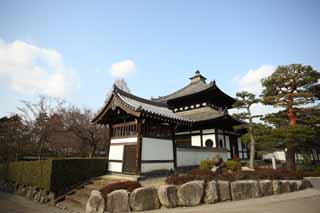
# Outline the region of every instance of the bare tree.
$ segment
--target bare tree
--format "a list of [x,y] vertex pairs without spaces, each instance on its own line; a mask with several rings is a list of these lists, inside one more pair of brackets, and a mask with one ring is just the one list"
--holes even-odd
[[18,108],[21,117],[23,122],[28,128],[32,136],[32,140],[36,147],[37,154],[40,160],[41,159],[44,149],[48,147],[48,145],[51,141],[50,142],[50,137],[53,132],[53,127],[50,121],[51,116],[57,113],[60,108],[65,104],[65,101],[60,99],[44,96],[39,96],[39,100],[35,103],[33,103],[26,101],[22,101],[23,106]]
[[102,145],[106,138],[106,128],[102,126],[97,125],[91,122],[93,115],[92,111],[88,109],[84,109],[82,110],[74,106],[67,109],[63,109],[61,114],[62,116],[64,125],[66,129],[72,132],[79,138],[82,143],[91,147],[91,151],[88,157],[92,157],[94,156],[99,145]]

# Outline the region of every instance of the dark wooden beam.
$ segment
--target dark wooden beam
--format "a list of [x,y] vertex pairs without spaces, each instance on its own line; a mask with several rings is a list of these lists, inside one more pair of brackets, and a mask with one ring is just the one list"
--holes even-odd
[[177,158],[176,143],[176,136],[175,138],[176,127],[178,126],[174,125],[172,127],[172,139],[173,151],[174,167],[174,171],[177,167]]
[[137,137],[136,154],[136,174],[140,174],[141,172],[141,166],[142,144],[142,123],[141,119],[137,119],[136,121],[137,127]]

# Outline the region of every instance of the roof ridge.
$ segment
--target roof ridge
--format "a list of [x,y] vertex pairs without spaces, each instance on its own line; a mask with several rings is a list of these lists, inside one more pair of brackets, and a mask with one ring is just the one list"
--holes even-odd
[[160,102],[165,101],[166,98],[174,95],[182,91],[192,85],[199,84],[203,84],[209,88],[210,86],[214,86],[216,84],[214,83],[216,82],[212,81],[211,82],[207,84],[203,82],[199,81],[200,82],[191,82],[187,84],[187,85],[180,89],[169,94],[164,96],[160,96],[157,98],[152,98],[153,101]]
[[148,104],[160,107],[167,108],[167,104],[161,102],[157,102],[143,98],[140,97],[132,94],[132,93],[127,92],[121,89],[115,85],[114,86],[114,91],[119,93],[120,94],[136,100],[142,102],[146,104]]

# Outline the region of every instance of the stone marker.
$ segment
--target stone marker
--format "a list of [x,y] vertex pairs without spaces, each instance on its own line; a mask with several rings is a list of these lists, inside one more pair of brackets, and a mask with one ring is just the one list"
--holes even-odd
[[272,182],[269,180],[260,180],[259,183],[262,196],[268,196],[273,194],[273,189]]
[[231,190],[232,200],[240,200],[259,197],[261,196],[261,194],[259,186],[258,181],[250,180],[241,180],[243,181],[239,181],[231,182]]
[[195,206],[199,205],[202,199],[204,192],[204,181],[192,181],[184,184],[179,187],[178,188],[178,204],[181,206]]
[[112,192],[107,195],[107,207],[106,205],[107,212],[113,213],[124,212],[130,212],[129,198],[128,191],[126,190],[117,190]]
[[163,185],[158,188],[158,195],[161,205],[168,208],[175,208],[177,205],[178,199],[177,194],[177,190],[176,186],[172,185]]
[[217,182],[215,180],[213,181],[207,182],[205,189],[205,191],[204,202],[208,204],[212,204],[218,202],[219,199],[218,194]]
[[160,208],[160,203],[159,201],[157,189],[154,187],[140,187],[142,188],[138,188],[133,191],[130,196],[130,204],[131,208],[135,211],[143,211],[156,209]]
[[231,200],[230,183],[227,181],[218,181],[218,193],[219,201],[224,201]]
[[89,198],[86,205],[86,213],[103,213],[104,211],[105,205],[105,201],[101,194],[101,192],[96,190],[92,190]]

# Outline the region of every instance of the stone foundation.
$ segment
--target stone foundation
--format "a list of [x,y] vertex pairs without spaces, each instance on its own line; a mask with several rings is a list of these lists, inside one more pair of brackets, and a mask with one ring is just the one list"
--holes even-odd
[[202,181],[194,181],[188,182],[180,186],[166,185],[161,186],[157,189],[153,187],[143,187],[136,189],[131,193],[125,190],[118,190],[114,191],[104,198],[107,205],[104,209],[108,212],[123,212],[132,210],[137,211],[142,211],[163,208],[173,208],[177,206],[195,206],[204,203],[210,204],[230,200],[240,200],[285,193],[301,190],[312,187],[310,181],[304,180],[262,180],[258,181],[254,180],[243,180],[234,182],[222,181],[213,181],[205,183]]
[[6,192],[9,193],[17,194],[17,195],[25,197],[36,202],[38,202],[42,204],[54,201],[55,195],[54,197],[54,193],[46,191],[46,190],[36,187],[19,184],[17,184],[13,182],[0,181],[0,191]]

